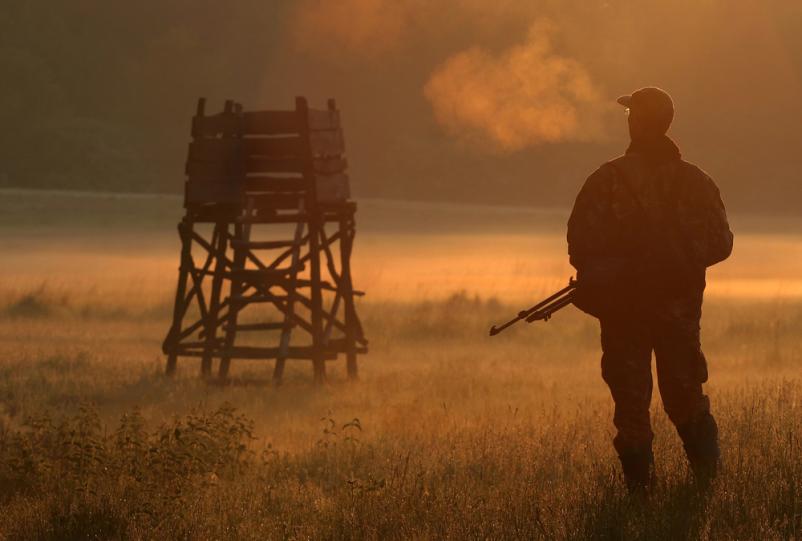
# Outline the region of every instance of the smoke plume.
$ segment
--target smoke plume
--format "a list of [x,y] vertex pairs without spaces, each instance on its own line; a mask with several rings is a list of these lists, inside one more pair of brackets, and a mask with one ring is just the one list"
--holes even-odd
[[436,120],[451,134],[463,140],[505,151],[516,151],[543,143],[591,140],[601,137],[601,116],[605,107],[599,93],[587,72],[578,61],[558,55],[553,51],[551,38],[555,28],[548,21],[539,21],[531,26],[526,42],[495,55],[479,47],[474,47],[452,56],[434,72],[424,89],[424,94],[431,103]]
[[[602,137],[602,114],[607,108],[588,72],[578,60],[559,54],[552,45],[557,26],[546,18],[536,19],[537,4],[512,0],[444,0],[437,2],[422,0],[297,0],[292,27],[296,49],[338,64],[355,60],[363,62],[392,62],[414,56],[425,73],[410,71],[411,76],[418,77],[436,121],[450,135],[487,151],[511,152],[545,143],[594,140]],[[500,52],[485,48],[485,44],[497,43],[511,32],[523,34],[523,42]],[[527,32],[525,21],[533,21]]]

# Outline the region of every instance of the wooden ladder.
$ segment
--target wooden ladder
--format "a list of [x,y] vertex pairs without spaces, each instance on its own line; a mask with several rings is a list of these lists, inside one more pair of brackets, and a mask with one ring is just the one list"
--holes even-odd
[[[284,328],[282,330],[279,347],[280,352],[276,360],[273,376],[274,383],[280,385],[283,379],[285,363],[288,356],[288,351],[292,330],[294,326],[295,306],[297,284],[299,268],[300,264],[301,248],[303,241],[305,226],[305,222],[299,221],[296,226],[294,235],[290,267],[292,270],[287,283],[286,291],[288,298],[287,308],[285,312]],[[302,196],[299,200],[298,214],[303,214],[305,210],[305,200]]]
[[[232,242],[234,253],[231,270],[231,282],[224,342],[218,377],[222,380],[227,380],[235,345],[237,332],[272,331],[281,330],[280,344],[273,375],[276,384],[281,384],[286,360],[289,356],[289,347],[292,331],[295,325],[295,305],[298,295],[297,291],[298,275],[302,268],[301,261],[301,249],[304,241],[305,221],[298,221],[292,241],[268,241],[264,242],[252,240],[252,225],[257,213],[256,197],[246,194],[242,219],[235,224],[234,238]],[[287,269],[274,269],[257,264],[259,268],[251,271],[245,268],[252,250],[270,249],[289,248],[291,263]],[[248,305],[262,302],[274,304],[284,315],[284,322],[271,322],[238,324],[239,314]],[[297,210],[300,216],[305,208],[305,196],[299,193]],[[271,290],[276,287],[280,287],[285,291],[285,295],[278,295]],[[254,294],[244,295],[251,288],[257,290]]]

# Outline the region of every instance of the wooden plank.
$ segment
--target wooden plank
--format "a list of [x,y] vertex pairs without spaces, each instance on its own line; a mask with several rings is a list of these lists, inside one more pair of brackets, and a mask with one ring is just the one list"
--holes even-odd
[[336,156],[345,153],[345,142],[342,130],[336,130],[313,131],[309,133],[309,143],[313,156]]
[[237,221],[243,223],[263,224],[284,223],[294,223],[308,220],[308,215],[305,213],[299,213],[284,214],[278,214],[270,216],[263,216],[259,215],[251,217],[241,217],[237,218]]
[[305,192],[308,188],[309,183],[302,177],[293,178],[281,177],[249,177],[245,179],[245,190],[249,192]]
[[350,186],[349,177],[345,174],[327,176],[316,176],[316,191],[317,201],[325,203],[330,203],[343,202],[350,198]]
[[[220,352],[221,354],[232,358],[249,359],[257,360],[260,359],[270,359],[275,358],[281,353],[279,347],[253,347],[239,346]],[[289,346],[286,351],[286,359],[302,359],[307,360],[313,358],[313,354],[316,354],[315,348],[306,346]],[[336,352],[325,352],[325,360],[336,360],[337,356]]]
[[[318,175],[315,180],[317,200],[323,203],[338,203],[346,201],[350,198],[350,181],[348,175],[344,174]],[[300,178],[296,179],[274,177],[252,178],[245,179],[245,189],[251,196],[253,192],[263,191],[270,192],[292,192],[300,194],[307,190],[307,184],[305,180]],[[271,199],[275,194],[259,196],[258,208],[297,208],[297,196]]]
[[[336,267],[332,250],[331,249],[331,244],[327,242],[327,237],[324,229],[322,226],[320,234],[322,247],[326,256],[325,257],[327,268],[332,279],[338,287],[338,296],[339,294],[339,289],[342,288],[342,284],[341,277]],[[347,240],[347,237],[341,237],[341,254],[342,256],[342,251],[345,247],[343,241]],[[333,314],[337,310],[332,310]]]
[[[342,299],[341,291],[338,290],[329,312],[335,316],[338,312],[340,303],[341,303]],[[334,319],[332,319],[325,325],[324,332],[324,344],[328,344],[331,339],[331,335],[333,326]]]
[[[304,141],[298,136],[280,137],[246,138],[240,139],[232,138],[210,139],[200,139],[192,141],[189,146],[189,156],[188,161],[229,163],[233,160],[243,160],[247,157],[285,158],[302,156],[304,151]],[[336,138],[330,135],[320,135],[318,144],[322,150],[336,148]],[[332,155],[338,152],[327,152]],[[330,132],[317,132],[327,134]]]
[[230,223],[236,221],[241,215],[241,202],[235,203],[224,203],[204,205],[205,204],[187,205],[190,211],[190,215],[193,221],[197,223],[214,223],[223,222]]
[[[229,294],[229,308],[223,329],[225,339],[224,348],[228,348],[233,347],[236,340],[236,328],[241,306],[234,300],[239,298],[245,294],[245,286],[241,281],[235,280],[231,280]],[[234,234],[231,240],[237,239],[242,240],[250,240],[251,225],[236,224],[234,227]],[[234,248],[233,259],[231,269],[239,269],[244,268],[246,261],[246,251],[240,248]],[[223,355],[220,360],[218,371],[218,378],[225,380],[228,374],[231,359]],[[251,201],[249,200],[244,211],[248,215],[253,213],[253,206]]]
[[248,197],[253,202],[256,209],[288,210],[297,209],[299,205],[299,199],[304,195],[301,193],[269,193],[267,194],[249,194]]
[[242,188],[240,183],[223,181],[217,182],[203,182],[195,180],[185,182],[185,206],[209,203],[240,204],[242,200]]
[[[308,216],[306,213],[268,214],[247,217],[241,215],[241,211],[228,204],[210,205],[199,205],[189,207],[193,221],[197,223],[236,222],[240,223],[263,224],[295,223],[308,220]],[[339,205],[337,209],[324,213],[322,217],[325,222],[337,222],[342,216]]]
[[257,303],[269,303],[284,302],[288,300],[288,296],[276,295],[262,295],[256,294],[254,295],[249,295],[245,296],[237,295],[231,297],[231,301],[239,305],[243,305]]
[[[289,282],[290,278],[285,275],[271,277],[270,287],[278,287],[285,288],[289,287]],[[327,291],[336,292],[340,290],[329,282],[322,280],[321,283],[321,289]],[[297,288],[306,288],[311,286],[311,281],[306,279],[296,278],[296,284]],[[361,297],[365,296],[365,292],[358,290],[352,290],[352,295]],[[211,271],[206,271],[205,274],[212,275]],[[227,272],[225,277],[230,277],[229,273]],[[203,271],[198,271],[199,273],[203,273]]]
[[215,228],[214,237],[217,242],[214,247],[215,255],[215,274],[213,278],[208,310],[204,325],[205,339],[204,349],[206,353],[201,360],[201,377],[207,377],[211,372],[211,356],[209,352],[213,347],[217,338],[216,334],[219,323],[218,318],[220,308],[223,277],[226,265],[226,245],[228,234],[228,224],[217,224]]
[[[307,191],[307,182],[303,179],[294,179],[270,177],[262,178],[246,178],[244,182],[244,189],[248,194],[258,198],[257,208],[293,209],[297,207],[297,197]],[[336,175],[317,175],[315,181],[317,202],[329,205],[334,205],[346,202],[351,197],[350,186],[350,180],[347,174],[338,174]],[[254,192],[281,192],[287,194],[283,197],[278,197],[276,193],[261,195],[254,194]],[[289,192],[297,195],[289,196]]]
[[[178,227],[182,245],[177,289],[175,295],[173,317],[172,324],[168,334],[163,343],[162,350],[168,357],[165,371],[168,376],[174,375],[177,365],[177,356],[172,352],[178,343],[183,321],[187,308],[185,301],[190,269],[195,267],[191,252],[192,243],[191,234],[192,223],[186,224],[182,222]],[[206,315],[202,313],[202,317]]]
[[[279,354],[276,358],[273,375],[273,380],[276,384],[280,384],[282,380],[287,353],[287,349],[292,336],[293,327],[287,326],[282,332],[279,342]],[[285,323],[290,323],[295,314],[295,305],[294,300],[297,295],[300,295],[297,290],[297,286],[298,273],[294,272],[286,277],[286,282],[281,285],[286,291],[291,300],[286,304],[285,317]],[[308,237],[304,233],[307,225],[302,222],[298,222],[295,227],[291,251],[291,260],[290,267],[296,269],[300,266],[299,262],[301,249]],[[299,210],[303,210],[306,203],[302,201]],[[274,266],[278,266],[276,258],[273,263]]]
[[[207,151],[208,144],[197,145],[191,149],[189,158],[186,164],[185,171],[187,175],[193,176],[216,175],[223,176],[241,172],[245,174],[276,173],[295,173],[299,175],[305,171],[305,165],[301,157],[280,157],[246,156],[242,162],[234,144],[228,152],[222,151]],[[340,157],[320,157],[313,160],[313,168],[316,173],[324,175],[332,175],[345,171],[348,166],[347,159]],[[206,157],[209,152],[212,156]]]
[[[289,326],[294,327],[295,325],[282,322],[278,322],[274,323],[264,323],[242,324],[237,324],[234,330],[247,332],[277,330],[283,330]],[[226,325],[226,330],[229,328]]]
[[295,246],[294,241],[249,241],[233,240],[231,243],[235,248],[240,247],[251,249],[270,249],[287,248]]
[[[194,268],[194,261],[188,271],[190,272],[193,282],[193,286],[192,290],[197,300],[197,304],[200,314],[201,319],[206,320],[207,314],[205,295],[203,289],[203,273],[210,272],[211,265],[214,260],[214,252],[208,252],[206,260],[201,268]],[[212,244],[216,243],[216,232],[213,233]],[[192,242],[190,237],[188,242]],[[190,249],[190,259],[191,257],[191,247]]]
[[188,162],[206,162],[229,163],[240,158],[241,147],[238,139],[227,138],[221,139],[200,139],[190,142],[188,153]]
[[[322,243],[326,245],[331,245],[341,239],[342,232],[338,231],[333,233],[330,237],[323,239]],[[300,264],[305,264],[312,257],[312,253],[310,248],[310,252],[300,259]]]
[[301,132],[301,127],[299,118],[295,111],[256,111],[243,113],[241,117],[241,133],[245,135],[267,135],[290,134],[297,134]]
[[280,277],[295,271],[302,272],[304,267],[301,265],[297,267],[288,267],[272,269],[242,269],[230,271],[230,276],[248,281],[262,281],[269,278],[276,277]]
[[324,216],[326,220],[338,220],[344,216],[353,215],[356,210],[356,203],[353,201],[344,201],[331,203],[320,202],[320,209],[324,211]]
[[242,150],[245,156],[279,157],[294,157],[303,156],[305,145],[303,139],[299,136],[282,137],[250,138],[241,139]]
[[[245,170],[247,174],[264,173],[295,173],[302,174],[305,170],[305,164],[301,158],[287,157],[272,158],[260,156],[247,156],[245,160]],[[313,169],[315,173],[325,175],[331,175],[344,172],[348,167],[347,159],[341,156],[320,156],[313,159]]]
[[355,233],[355,224],[352,217],[343,217],[340,222],[339,229],[341,236],[340,256],[341,272],[338,284],[343,290],[343,295],[345,299],[344,316],[345,323],[344,344],[346,351],[346,366],[349,379],[356,379],[358,375],[357,354],[356,336],[358,331],[356,327],[356,313],[354,301],[354,293],[351,274],[351,258]]
[[301,174],[306,169],[303,160],[299,157],[289,157],[269,158],[257,156],[247,156],[245,160],[245,171],[248,173],[296,173]]

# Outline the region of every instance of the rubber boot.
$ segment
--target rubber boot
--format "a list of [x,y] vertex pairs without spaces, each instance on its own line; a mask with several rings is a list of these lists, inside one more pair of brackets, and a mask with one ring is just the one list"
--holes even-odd
[[650,447],[639,449],[630,449],[619,452],[619,458],[621,462],[625,483],[630,494],[647,494],[653,485],[654,479],[654,462],[652,449]]
[[695,479],[702,486],[708,486],[717,474],[720,461],[720,452],[718,438],[718,428],[715,420],[710,413],[704,413],[683,426],[677,428],[680,436]]

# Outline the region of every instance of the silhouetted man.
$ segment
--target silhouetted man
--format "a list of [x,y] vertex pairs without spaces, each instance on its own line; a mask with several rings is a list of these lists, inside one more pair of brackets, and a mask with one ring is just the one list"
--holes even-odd
[[614,423],[618,431],[613,443],[622,464],[625,481],[631,491],[648,488],[652,481],[653,459],[649,408],[652,394],[651,353],[655,352],[658,383],[665,411],[681,436],[693,473],[700,482],[714,477],[719,459],[718,430],[702,385],[707,379],[707,365],[700,346],[700,321],[706,268],[729,257],[733,240],[718,189],[710,177],[699,168],[681,159],[679,149],[666,134],[675,114],[671,96],[658,88],[645,88],[617,100],[627,108],[631,143],[625,155],[604,164],[588,178],[577,198],[567,227],[570,262],[578,270],[577,306],[601,320],[602,376],[610,388],[615,404]]

